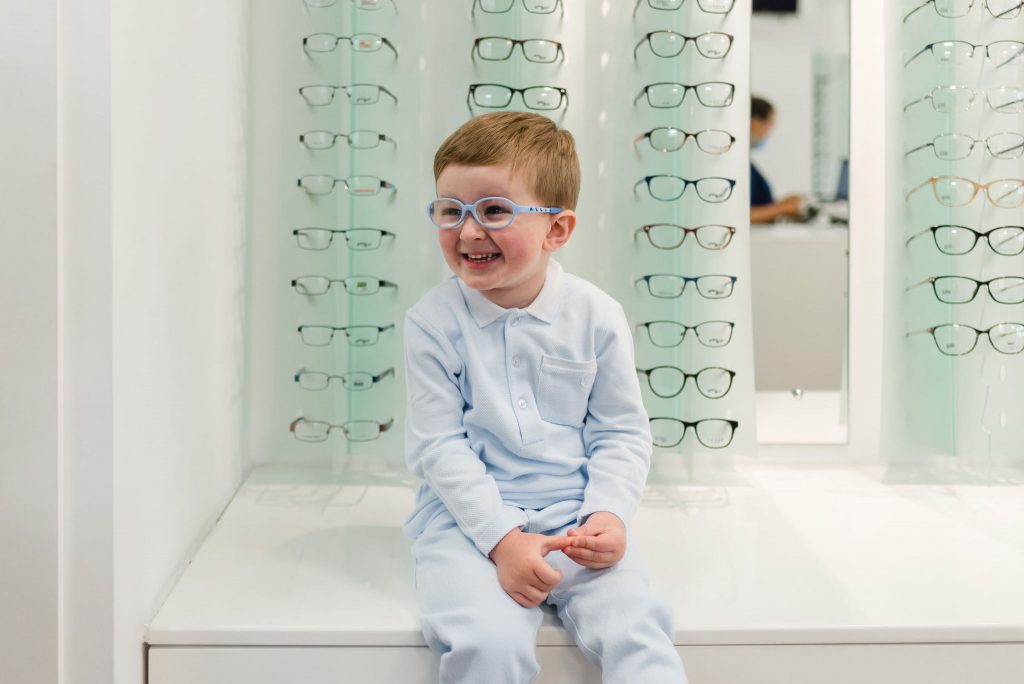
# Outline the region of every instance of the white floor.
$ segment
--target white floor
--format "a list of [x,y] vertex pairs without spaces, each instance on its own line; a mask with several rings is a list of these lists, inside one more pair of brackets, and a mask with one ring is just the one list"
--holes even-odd
[[[635,523],[635,539],[647,560],[655,592],[673,604],[678,645],[1024,642],[1024,489],[1016,487],[885,484],[894,473],[865,469],[750,465],[737,470],[730,486],[651,486]],[[254,470],[149,627],[147,642],[153,645],[422,646],[414,600],[409,544],[398,528],[412,504],[412,491],[397,480],[367,477],[366,484],[331,484],[327,471],[279,467]],[[539,645],[570,644],[566,634],[551,621],[539,635]]]

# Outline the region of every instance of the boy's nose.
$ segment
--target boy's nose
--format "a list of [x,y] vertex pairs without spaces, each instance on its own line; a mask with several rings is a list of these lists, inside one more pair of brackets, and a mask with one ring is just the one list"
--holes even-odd
[[460,228],[460,238],[464,240],[478,240],[486,237],[486,230],[480,226],[471,213],[467,212],[466,216]]

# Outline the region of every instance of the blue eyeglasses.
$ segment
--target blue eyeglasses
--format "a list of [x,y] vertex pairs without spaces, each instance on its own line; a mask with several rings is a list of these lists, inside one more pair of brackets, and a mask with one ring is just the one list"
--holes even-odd
[[471,213],[476,221],[481,227],[492,230],[505,228],[511,224],[519,213],[556,214],[562,212],[563,208],[553,207],[535,207],[518,205],[505,198],[499,197],[484,197],[471,204],[466,204],[454,198],[438,198],[431,201],[427,208],[427,214],[433,224],[442,229],[452,229],[462,224],[466,217],[467,213]]

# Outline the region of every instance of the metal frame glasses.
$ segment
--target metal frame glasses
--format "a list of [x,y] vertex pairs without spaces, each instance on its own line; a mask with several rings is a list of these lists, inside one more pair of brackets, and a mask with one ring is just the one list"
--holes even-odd
[[1024,51],[1024,42],[1012,40],[1004,40],[996,41],[986,44],[976,44],[961,40],[945,40],[931,43],[925,46],[911,57],[904,63],[905,67],[919,57],[927,52],[938,58],[940,63],[949,63],[962,64],[973,58],[978,48],[984,48],[985,60],[989,61],[993,59],[1002,60],[996,67],[999,68],[1019,59]]
[[730,391],[736,372],[720,367],[706,367],[694,373],[688,373],[675,366],[663,365],[647,369],[636,368],[636,372],[645,376],[649,387],[654,394],[661,398],[672,398],[678,395],[684,390],[688,380],[693,379],[700,394],[708,399],[718,399],[723,397]]
[[363,391],[367,390],[387,377],[395,375],[395,368],[391,367],[378,374],[374,374],[367,372],[353,371],[342,374],[329,374],[324,372],[308,370],[304,367],[297,370],[293,380],[303,389],[311,391],[322,391],[328,388],[332,380],[340,380],[344,388],[349,391]]
[[1016,208],[1024,205],[1024,179],[1014,179],[1010,178],[993,180],[987,183],[981,183],[958,176],[933,176],[906,194],[907,201],[916,192],[926,186],[931,185],[937,201],[945,207],[960,207],[971,203],[981,191],[991,204],[1000,208]]
[[664,58],[670,58],[675,57],[682,53],[688,43],[693,42],[699,54],[708,59],[724,59],[730,51],[734,38],[731,34],[715,31],[706,32],[693,36],[687,36],[671,30],[658,30],[649,32],[636,44],[633,52],[634,60],[637,61],[639,48],[645,43],[649,45],[652,53],[656,56]]
[[503,229],[512,224],[520,213],[537,214],[556,214],[562,212],[562,207],[542,207],[518,205],[506,198],[498,197],[484,197],[470,204],[466,204],[454,198],[436,198],[427,204],[427,215],[431,222],[440,229],[453,229],[461,225],[468,214],[472,214],[477,224],[486,229],[493,230]]
[[382,93],[391,98],[397,106],[398,98],[386,88],[376,84],[356,83],[348,85],[340,85],[318,84],[303,86],[299,88],[299,93],[309,106],[327,106],[332,104],[336,91],[343,90],[353,105],[361,106],[375,104],[379,102]]
[[681,297],[689,283],[694,283],[699,294],[706,299],[722,299],[731,296],[738,276],[714,274],[692,277],[673,274],[649,274],[636,279],[634,285],[645,283],[649,293],[656,298],[671,299]]
[[930,227],[911,236],[906,242],[908,244],[916,238],[931,232],[936,246],[943,253],[949,255],[963,255],[972,251],[980,238],[984,238],[991,250],[997,254],[1005,256],[1017,256],[1024,252],[1024,226],[1010,225],[995,227],[985,231],[978,231],[965,226],[949,224],[944,224]]
[[[384,0],[351,0],[357,9],[369,11],[375,11],[383,8],[384,4]],[[304,0],[304,3],[311,8],[326,8],[335,5],[338,0]],[[388,0],[397,16],[398,10],[394,0]]]
[[[532,86],[524,88],[515,88],[501,84],[489,83],[475,83],[468,87],[466,103],[471,115],[473,114],[472,105],[484,108],[493,109],[500,109],[508,106],[511,102],[514,95],[519,92],[525,106],[529,109],[537,111],[552,111],[560,109],[563,105],[568,106],[568,94],[565,88],[550,86]],[[558,103],[552,104],[551,99],[554,95],[558,95]]]
[[379,248],[383,239],[387,237],[394,238],[396,234],[387,230],[372,228],[335,229],[316,227],[304,227],[291,231],[297,240],[299,248],[316,251],[328,249],[332,244],[334,235],[339,234],[343,236],[348,248],[354,251],[366,251]]
[[731,340],[735,326],[733,322],[717,320],[707,321],[693,325],[687,325],[674,321],[660,320],[641,322],[635,327],[645,329],[652,345],[663,348],[669,348],[681,345],[690,331],[694,331],[699,343],[703,346],[711,348],[725,347]]
[[685,421],[670,417],[653,417],[649,419],[654,446],[661,448],[673,448],[681,443],[688,429],[693,429],[700,444],[707,448],[716,449],[728,447],[731,443],[738,425],[738,421],[732,420],[710,418],[693,421]]
[[946,324],[930,327],[924,330],[907,333],[907,336],[922,334],[930,334],[940,352],[949,356],[960,356],[970,353],[976,347],[978,338],[983,335],[987,337],[993,348],[998,352],[1010,355],[1024,351],[1024,323],[1005,322],[993,325],[986,329],[978,329],[971,326],[959,324]]
[[332,148],[339,138],[344,138],[347,144],[353,149],[363,150],[376,148],[382,143],[389,143],[397,149],[397,141],[384,134],[370,130],[355,130],[348,133],[336,133],[325,130],[311,130],[299,135],[299,141],[309,150],[323,150]]
[[338,326],[310,325],[298,325],[298,331],[303,342],[309,346],[329,346],[333,340],[335,332],[343,332],[350,346],[371,346],[378,342],[380,333],[394,328],[395,324],[389,324],[384,326],[366,325]]
[[355,275],[340,279],[333,279],[326,276],[312,275],[304,275],[291,280],[291,286],[300,294],[310,296],[320,296],[326,294],[335,283],[340,283],[349,295],[363,296],[375,294],[379,292],[381,288],[399,288],[396,283],[371,276],[363,276]]
[[633,189],[634,195],[638,196],[638,188],[645,183],[652,198],[662,201],[673,201],[679,199],[692,184],[697,195],[701,200],[710,203],[721,203],[727,201],[730,197],[736,184],[735,180],[722,177],[708,177],[692,180],[669,174],[658,174],[647,176],[636,182]]
[[[959,18],[967,15],[974,5],[976,0],[927,0],[913,9],[903,17],[903,22],[907,22],[908,18],[931,3],[938,15],[944,18]],[[995,19],[1012,19],[1018,17],[1024,4],[1021,0],[985,0],[984,7]]]
[[508,61],[518,45],[525,60],[535,63],[554,63],[560,59],[564,61],[565,57],[562,42],[545,39],[516,39],[499,36],[476,37],[471,50],[471,59],[475,61],[477,57],[486,61]]
[[[564,18],[564,8],[562,0],[522,0],[523,9],[532,14],[552,14],[557,7]],[[474,0],[471,10],[471,16],[475,17],[476,8],[478,4],[482,12],[489,14],[501,14],[509,12],[515,4],[515,0]]]
[[1024,152],[1024,135],[1013,132],[1005,132],[991,135],[984,139],[979,139],[969,135],[957,133],[949,133],[936,136],[931,142],[919,146],[907,151],[904,156],[908,156],[918,151],[931,147],[934,154],[938,159],[948,161],[956,161],[965,159],[971,155],[977,143],[984,143],[984,147],[992,157],[999,159],[1016,159],[1021,157]]
[[347,41],[354,52],[376,52],[387,46],[393,53],[396,60],[398,56],[398,50],[388,38],[375,33],[361,33],[345,36],[325,32],[310,34],[302,39],[303,50],[312,53],[326,53],[336,50],[340,42]]
[[941,302],[951,304],[963,304],[971,302],[975,299],[980,289],[984,287],[993,301],[1004,304],[1017,304],[1024,303],[1024,277],[1010,276],[997,277],[982,281],[963,276],[948,275],[950,276],[933,276],[907,287],[907,291],[926,284],[931,284],[935,297]]
[[999,113],[1016,114],[1024,112],[1024,89],[1010,86],[991,87],[984,90],[977,90],[961,85],[936,86],[926,95],[905,105],[904,112],[914,105],[928,101],[936,112],[943,113],[965,112],[972,108],[979,94],[984,93],[984,102],[994,111]]
[[646,139],[654,150],[661,152],[670,152],[682,149],[689,139],[693,138],[698,148],[705,153],[717,155],[724,154],[730,150],[735,141],[735,136],[721,129],[706,129],[694,132],[690,132],[671,126],[659,126],[636,137],[633,142],[635,146]]
[[355,420],[340,424],[334,424],[324,421],[309,420],[303,417],[299,417],[290,424],[289,429],[294,435],[297,440],[305,442],[322,442],[327,440],[331,431],[339,428],[349,442],[373,441],[380,437],[381,433],[388,431],[393,426],[394,420],[390,419],[383,423],[370,420]]
[[371,196],[379,194],[383,188],[393,192],[397,190],[396,186],[390,182],[371,175],[354,175],[347,178],[338,178],[333,176],[320,174],[309,174],[301,177],[297,181],[297,185],[310,195],[327,195],[332,193],[337,185],[341,184],[348,193],[353,196]]
[[710,224],[694,227],[686,227],[675,224],[663,223],[641,225],[634,233],[634,240],[642,234],[646,236],[651,245],[658,249],[670,250],[681,246],[689,235],[693,234],[697,242],[702,248],[710,250],[721,250],[728,246],[736,231],[736,227],[714,224]]
[[634,99],[634,106],[646,95],[648,103],[652,108],[672,108],[680,106],[690,90],[694,91],[699,103],[703,106],[710,108],[722,108],[730,106],[733,102],[735,91],[735,85],[721,81],[709,81],[691,85],[674,82],[660,82],[646,85]]
[[[728,14],[733,8],[736,0],[697,0],[698,7],[702,12],[710,14]],[[651,9],[663,11],[674,11],[679,9],[683,4],[685,0],[646,0],[648,5]],[[636,4],[633,11],[633,16],[635,17],[640,6],[645,0],[637,0]]]

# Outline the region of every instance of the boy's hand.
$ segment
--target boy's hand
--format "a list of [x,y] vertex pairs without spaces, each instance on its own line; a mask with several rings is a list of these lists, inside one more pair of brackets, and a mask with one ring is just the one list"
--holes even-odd
[[567,535],[571,538],[572,544],[562,550],[566,555],[578,564],[591,569],[604,569],[616,564],[624,555],[626,547],[626,531],[623,523],[618,516],[609,512],[598,511],[590,515],[586,523],[578,528],[568,530]]
[[490,557],[497,567],[499,582],[508,595],[521,605],[528,608],[540,605],[546,598],[549,592],[562,578],[561,571],[554,569],[543,558],[549,552],[563,549],[573,541],[566,536],[549,536],[522,532],[517,528],[509,532],[490,552]]

